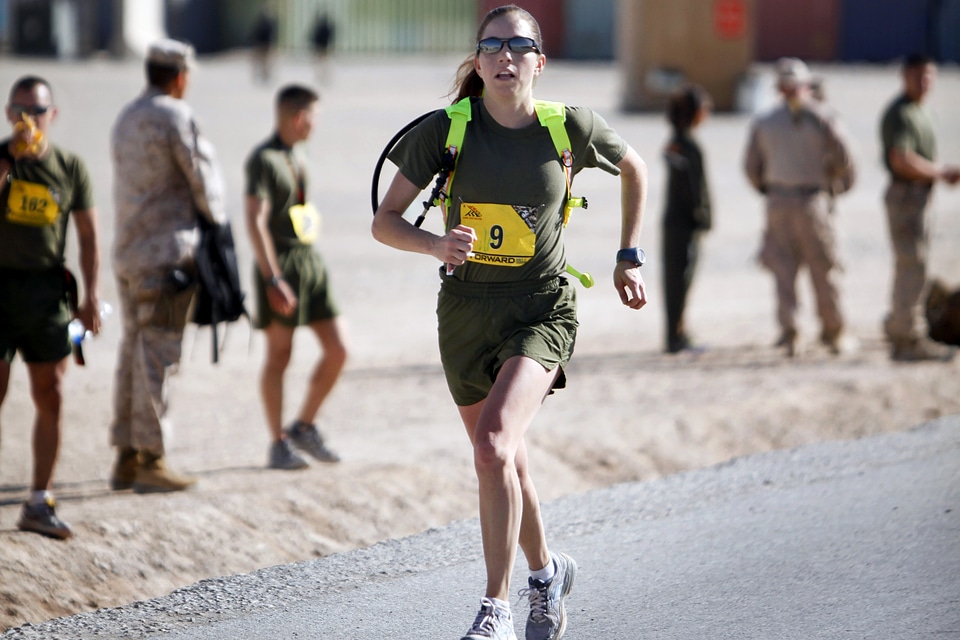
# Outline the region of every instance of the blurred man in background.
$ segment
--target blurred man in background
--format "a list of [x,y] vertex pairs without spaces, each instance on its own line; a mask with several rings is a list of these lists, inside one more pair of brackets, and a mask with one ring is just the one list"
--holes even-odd
[[776,64],[777,86],[783,99],[780,105],[756,119],[751,129],[744,166],[748,180],[767,200],[767,223],[759,261],[774,275],[777,297],[777,315],[781,332],[777,343],[791,358],[795,355],[798,336],[796,321],[797,304],[796,279],[800,268],[806,266],[810,274],[821,324],[820,342],[834,355],[855,348],[855,341],[844,334],[844,318],[841,310],[836,275],[840,268],[832,214],[832,200],[839,190],[850,189],[854,179],[854,167],[848,144],[837,119],[824,113],[810,97],[811,74],[805,63],[795,58],[782,58]]
[[932,121],[922,105],[935,82],[936,68],[932,59],[923,55],[911,55],[905,59],[902,72],[903,90],[885,110],[881,124],[881,138],[884,163],[890,175],[890,182],[884,197],[895,260],[891,308],[884,322],[884,330],[891,347],[891,358],[898,361],[911,361],[952,358],[954,350],[931,341],[925,337],[921,300],[927,283],[928,234],[926,212],[934,184],[939,180],[953,186],[960,180],[960,167],[936,163],[936,142]]
[[197,480],[171,471],[165,463],[165,439],[169,431],[167,381],[180,364],[182,338],[196,289],[194,256],[199,240],[199,215],[215,225],[226,221],[222,175],[212,145],[201,135],[190,107],[184,100],[194,62],[193,47],[175,40],[163,40],[150,46],[146,63],[147,89],[120,112],[112,133],[116,217],[114,266],[123,318],[123,336],[118,355],[111,443],[119,451],[109,484],[116,490],[132,488],[141,493],[185,490]]
[[[100,330],[98,291],[99,249],[92,185],[86,166],[80,158],[50,143],[48,133],[57,113],[49,83],[37,76],[25,76],[13,84],[6,110],[7,119],[13,127],[13,136],[0,142],[0,344],[0,405],[6,396],[13,357],[19,352],[27,367],[36,413],[33,434],[33,475],[31,496],[24,505],[17,527],[62,540],[73,535],[69,525],[58,518],[51,490],[53,472],[58,456],[62,427],[62,382],[71,348],[67,327],[74,313],[88,330],[95,334]],[[63,265],[68,222],[72,215],[77,233],[79,258],[85,296],[77,309],[76,282]]]

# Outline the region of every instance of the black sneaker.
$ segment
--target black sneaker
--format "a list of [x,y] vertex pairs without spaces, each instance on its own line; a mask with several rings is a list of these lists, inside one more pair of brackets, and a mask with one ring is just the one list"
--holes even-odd
[[72,532],[68,524],[59,519],[55,512],[55,500],[51,497],[47,497],[44,503],[34,504],[25,501],[17,526],[20,530],[37,533],[56,539],[67,539],[72,536]]
[[316,425],[295,421],[286,431],[287,436],[293,445],[319,461],[333,463],[339,462],[341,458],[337,453],[327,447]]
[[291,470],[298,470],[308,467],[308,463],[292,448],[288,439],[283,439],[272,444],[269,451],[268,462],[268,468],[272,469]]

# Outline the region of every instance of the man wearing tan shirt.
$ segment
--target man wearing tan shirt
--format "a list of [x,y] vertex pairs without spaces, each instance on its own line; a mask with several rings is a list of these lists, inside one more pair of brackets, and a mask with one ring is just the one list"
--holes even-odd
[[773,274],[777,292],[777,317],[782,332],[776,346],[785,348],[788,356],[795,356],[797,341],[796,311],[797,307],[796,278],[800,268],[806,266],[811,277],[821,324],[820,342],[835,355],[854,348],[855,341],[844,334],[844,318],[840,306],[836,275],[840,268],[836,244],[832,207],[833,198],[853,185],[854,169],[848,145],[835,117],[822,110],[811,100],[809,88],[811,75],[806,65],[797,58],[783,58],[776,64],[778,89],[783,98],[782,103],[756,119],[751,129],[744,167],[749,181],[767,199],[767,221],[759,262]]

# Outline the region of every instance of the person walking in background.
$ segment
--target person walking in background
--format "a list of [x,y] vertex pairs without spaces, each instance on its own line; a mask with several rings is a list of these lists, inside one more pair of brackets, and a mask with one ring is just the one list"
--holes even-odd
[[663,219],[663,252],[664,292],[666,316],[666,351],[671,354],[694,348],[684,321],[684,310],[698,259],[701,236],[712,228],[712,212],[704,159],[700,146],[693,136],[693,132],[709,115],[712,105],[709,96],[702,87],[691,85],[683,88],[671,98],[666,113],[672,129],[672,134],[664,154],[668,171],[665,209]]
[[777,346],[785,348],[788,356],[795,356],[798,336],[796,322],[797,301],[796,278],[801,267],[806,266],[810,274],[821,324],[820,342],[836,355],[855,348],[856,342],[844,333],[845,327],[836,280],[840,268],[831,203],[839,189],[850,189],[854,180],[854,166],[848,143],[838,120],[823,113],[809,97],[810,71],[800,59],[783,57],[776,65],[778,89],[783,98],[782,103],[756,119],[751,127],[744,166],[749,181],[766,199],[767,222],[759,262],[773,274],[777,292],[777,316],[781,331]]
[[[448,187],[444,234],[438,235],[417,227],[402,215],[443,166],[451,120],[444,109],[427,118],[403,138],[389,156],[399,169],[376,213],[371,231],[378,241],[398,249],[429,255],[443,262],[437,312],[440,352],[447,383],[471,442],[479,489],[479,509],[487,582],[480,610],[463,640],[516,639],[509,599],[511,573],[519,543],[531,572],[524,594],[531,604],[526,626],[526,640],[557,640],[567,627],[564,599],[573,586],[578,566],[570,556],[549,549],[529,465],[525,434],[548,393],[567,384],[564,369],[572,354],[577,326],[574,285],[564,277],[563,219],[570,189],[553,136],[537,115],[550,107],[533,99],[533,87],[545,64],[540,27],[532,15],[512,4],[488,12],[478,28],[476,51],[458,69],[456,109],[470,108],[453,182]],[[599,167],[621,178],[622,227],[612,280],[623,305],[639,310],[648,301],[639,268],[644,259],[639,243],[646,191],[646,167],[638,154],[591,109],[556,106],[564,110],[571,175],[585,167]]]
[[[324,262],[313,246],[320,229],[319,213],[307,200],[308,186],[304,144],[313,131],[318,110],[319,95],[308,87],[290,84],[279,91],[276,100],[276,128],[272,136],[254,149],[246,162],[245,208],[247,229],[256,261],[254,278],[257,295],[257,327],[263,329],[267,342],[267,353],[260,380],[260,389],[272,441],[267,466],[278,469],[296,469],[306,467],[306,462],[289,444],[324,462],[338,462],[340,457],[327,447],[315,423],[320,408],[340,376],[347,358],[345,335]],[[319,340],[323,352],[310,378],[306,395],[296,419],[285,431],[282,426],[284,375],[290,360],[294,331],[297,326],[308,326]]]
[[906,58],[902,68],[903,90],[883,112],[880,130],[884,164],[891,177],[884,197],[889,231],[895,258],[891,308],[884,322],[884,330],[891,347],[891,358],[898,361],[910,361],[952,358],[955,350],[933,342],[925,336],[921,301],[927,282],[927,263],[929,244],[926,212],[934,184],[939,181],[954,186],[960,179],[960,167],[936,163],[936,140],[932,122],[923,104],[935,81],[936,67],[933,60],[927,56],[915,54]]
[[[59,452],[63,422],[62,382],[71,348],[67,327],[74,314],[93,335],[100,331],[98,280],[99,258],[97,219],[91,180],[84,162],[77,156],[50,143],[49,130],[57,115],[50,84],[37,76],[23,76],[12,85],[5,114],[13,129],[13,136],[0,141],[0,341],[0,407],[6,397],[12,362],[17,351],[26,364],[36,413],[33,429],[33,474],[30,497],[23,505],[17,528],[64,540],[73,534],[69,525],[57,516],[55,500],[51,492],[53,475]],[[68,221],[72,217],[76,229],[84,297],[78,308],[70,309],[76,302],[76,284],[64,266]]]
[[272,76],[278,28],[277,20],[272,7],[268,4],[264,4],[258,13],[251,32],[254,78],[263,84],[269,82]]
[[327,12],[320,12],[316,17],[311,34],[311,42],[313,46],[316,61],[317,77],[319,82],[324,82],[328,80],[329,70],[329,56],[334,44],[335,36],[335,25]]
[[203,137],[184,98],[195,62],[192,46],[175,40],[162,40],[150,46],[146,62],[147,88],[121,111],[113,127],[111,142],[114,168],[114,195],[116,214],[113,262],[123,319],[123,337],[118,351],[111,444],[119,450],[109,483],[114,490],[133,488],[137,492],[181,491],[193,485],[197,479],[175,473],[166,465],[166,442],[171,428],[168,417],[168,378],[178,370],[183,332],[196,289],[194,256],[199,240],[199,215],[212,224],[226,223],[222,174],[212,145]]

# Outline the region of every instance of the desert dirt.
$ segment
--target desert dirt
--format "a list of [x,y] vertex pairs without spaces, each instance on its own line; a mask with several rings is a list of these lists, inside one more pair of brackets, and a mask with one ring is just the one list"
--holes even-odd
[[[107,483],[114,453],[108,445],[113,367],[121,324],[114,315],[86,349],[87,367],[70,366],[65,382],[65,427],[55,483],[59,514],[74,527],[75,537],[65,543],[17,531],[15,522],[29,486],[32,409],[23,363],[15,363],[8,395],[0,413],[0,629],[154,597],[200,580],[328,555],[477,515],[470,449],[445,388],[435,346],[436,265],[428,258],[391,251],[370,239],[369,175],[383,145],[399,127],[426,110],[442,106],[458,58],[337,59],[317,131],[311,142],[312,197],[326,218],[319,248],[327,258],[354,346],[347,371],[322,412],[323,429],[344,462],[291,472],[265,470],[268,439],[256,389],[264,341],[241,323],[231,326],[220,364],[210,364],[210,331],[188,330],[181,373],[173,382],[169,462],[177,469],[200,476],[196,491],[147,497],[109,490]],[[854,142],[860,177],[853,191],[838,201],[837,221],[846,268],[841,281],[849,331],[862,345],[858,352],[833,358],[816,344],[818,329],[806,274],[802,278],[802,351],[790,361],[771,346],[776,338],[772,279],[753,262],[763,223],[762,201],[750,190],[740,170],[749,114],[718,114],[701,129],[715,205],[716,229],[707,237],[687,320],[706,353],[663,355],[658,248],[664,174],[660,152],[668,130],[660,113],[624,113],[618,108],[621,77],[613,65],[552,62],[538,84],[538,97],[594,107],[641,153],[650,168],[650,190],[642,243],[651,259],[643,271],[652,302],[639,313],[622,308],[609,283],[619,226],[617,180],[596,170],[578,177],[575,190],[590,198],[590,210],[577,213],[567,233],[570,261],[597,279],[594,289],[579,289],[581,328],[567,388],[548,399],[527,438],[542,501],[624,482],[644,481],[754,453],[827,440],[850,439],[899,430],[960,410],[958,363],[890,363],[879,327],[889,298],[891,258],[881,197],[885,182],[876,135],[880,109],[899,89],[896,67],[823,67],[828,98],[846,122]],[[142,86],[140,63],[101,60],[79,63],[6,59],[0,65],[2,91],[23,73],[38,73],[52,81],[60,113],[51,138],[85,157],[92,173],[100,211],[102,250],[101,298],[115,300],[109,255],[112,213],[108,131],[117,112]],[[271,129],[271,96],[282,81],[314,81],[308,60],[284,58],[271,85],[253,84],[247,59],[238,54],[203,60],[188,95],[203,130],[219,149],[245,279],[252,264],[241,217],[242,159]],[[939,188],[932,209],[932,273],[960,283],[960,189]],[[943,68],[931,102],[944,158],[960,162],[960,71]],[[309,336],[301,335],[287,379],[289,417],[318,351]]]

